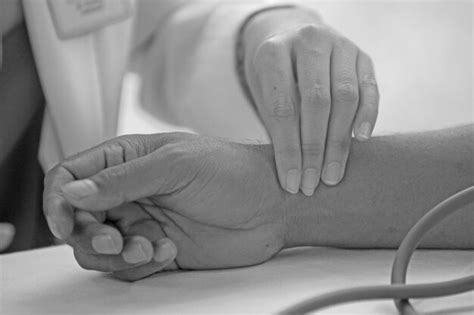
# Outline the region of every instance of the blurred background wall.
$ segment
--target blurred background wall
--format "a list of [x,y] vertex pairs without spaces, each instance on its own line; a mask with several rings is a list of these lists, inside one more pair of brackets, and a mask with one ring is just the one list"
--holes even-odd
[[[381,95],[379,117],[374,134],[382,134],[421,130],[437,129],[454,125],[474,122],[473,87],[473,1],[447,1],[306,1],[307,4],[317,9],[325,20],[372,56],[374,61]],[[135,75],[131,74],[126,77],[119,128],[119,133],[144,133],[177,130],[181,129],[149,116],[140,106],[138,94],[141,79]],[[248,122],[242,121],[243,127]]]

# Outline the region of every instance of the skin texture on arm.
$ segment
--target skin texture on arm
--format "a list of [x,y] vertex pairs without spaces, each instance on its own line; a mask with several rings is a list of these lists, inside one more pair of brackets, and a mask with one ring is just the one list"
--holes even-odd
[[[286,246],[291,247],[301,245],[336,246],[355,248],[396,248],[410,228],[429,210],[441,201],[455,193],[474,184],[474,138],[473,125],[456,128],[412,134],[377,137],[367,144],[353,143],[346,177],[336,189],[320,186],[312,198],[293,198],[292,205],[287,210],[289,226]],[[474,248],[474,220],[473,203],[432,230],[421,243],[420,247],[431,248]]]
[[[80,265],[85,268],[113,273],[121,279],[136,280],[161,270],[166,266],[170,269],[209,269],[245,266],[264,262],[284,248],[299,246],[336,246],[354,248],[395,248],[412,225],[433,206],[452,194],[473,184],[473,126],[452,129],[409,135],[378,137],[369,143],[354,143],[347,175],[339,187],[320,186],[313,197],[288,194],[278,183],[272,147],[268,145],[248,145],[225,142],[217,139],[180,133],[126,136],[117,138],[68,159],[49,172],[45,181],[44,208],[52,232],[70,244]],[[425,238],[422,247],[439,248],[474,248],[472,211],[461,211]],[[164,238],[175,243],[175,250],[165,258],[161,247]],[[99,253],[94,243],[98,235],[115,244],[112,249],[107,242],[98,242],[101,248],[110,249]]]

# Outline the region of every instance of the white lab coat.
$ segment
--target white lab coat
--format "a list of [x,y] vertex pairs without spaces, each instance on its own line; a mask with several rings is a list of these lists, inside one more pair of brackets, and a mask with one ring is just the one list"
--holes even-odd
[[[187,4],[183,1],[181,6],[171,14],[162,15],[155,24],[160,30],[153,32],[141,57],[145,67],[138,67],[143,79],[142,104],[151,112],[172,123],[188,127],[199,133],[233,139],[267,139],[266,131],[242,91],[234,66],[234,49],[236,34],[243,20],[253,11],[271,4],[275,1],[191,1]],[[47,170],[66,157],[100,143],[116,135],[123,75],[127,69],[133,39],[132,34],[134,26],[139,28],[148,23],[134,20],[142,16],[135,14],[132,18],[98,29],[91,33],[65,40],[58,40],[47,1],[24,0],[24,10],[37,67],[47,103],[43,126],[39,156],[43,168]]]

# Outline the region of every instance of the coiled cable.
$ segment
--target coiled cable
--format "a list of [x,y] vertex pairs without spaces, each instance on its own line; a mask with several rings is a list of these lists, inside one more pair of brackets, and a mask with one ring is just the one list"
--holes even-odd
[[395,259],[392,267],[391,285],[370,286],[346,289],[328,293],[303,301],[280,312],[280,314],[299,314],[313,312],[317,310],[338,304],[363,300],[384,299],[394,299],[397,308],[400,314],[405,315],[413,315],[418,314],[409,301],[408,298],[428,298],[452,295],[474,290],[474,276],[469,276],[454,280],[425,284],[405,284],[408,265],[413,253],[419,244],[423,236],[432,228],[447,217],[470,203],[474,202],[474,186],[470,186],[443,201],[433,208],[427,213],[412,227],[403,240],[397,251]]

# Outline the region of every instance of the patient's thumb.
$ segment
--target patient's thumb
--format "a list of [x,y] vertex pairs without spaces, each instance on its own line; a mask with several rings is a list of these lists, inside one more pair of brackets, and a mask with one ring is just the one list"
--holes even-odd
[[88,178],[73,181],[63,186],[62,191],[67,201],[71,203],[74,207],[85,210],[94,211],[108,210],[126,202],[130,202],[153,195],[161,184],[160,179],[167,176],[164,174],[156,174],[156,168],[150,167],[150,162],[145,158],[140,158],[126,163],[107,168]]
[[71,204],[79,208],[90,210],[94,210],[86,206],[94,200],[101,198],[100,193],[99,187],[95,182],[90,179],[83,179],[81,180],[73,181],[63,186],[62,189],[64,196]]
[[152,196],[163,195],[168,195],[179,187],[186,185],[193,178],[187,170],[194,169],[193,165],[180,158],[185,154],[180,147],[165,145],[151,153],[124,163],[108,167],[87,178],[82,178],[68,183],[62,187],[63,194],[67,201],[73,206],[80,209],[92,211],[108,210],[124,203]]

